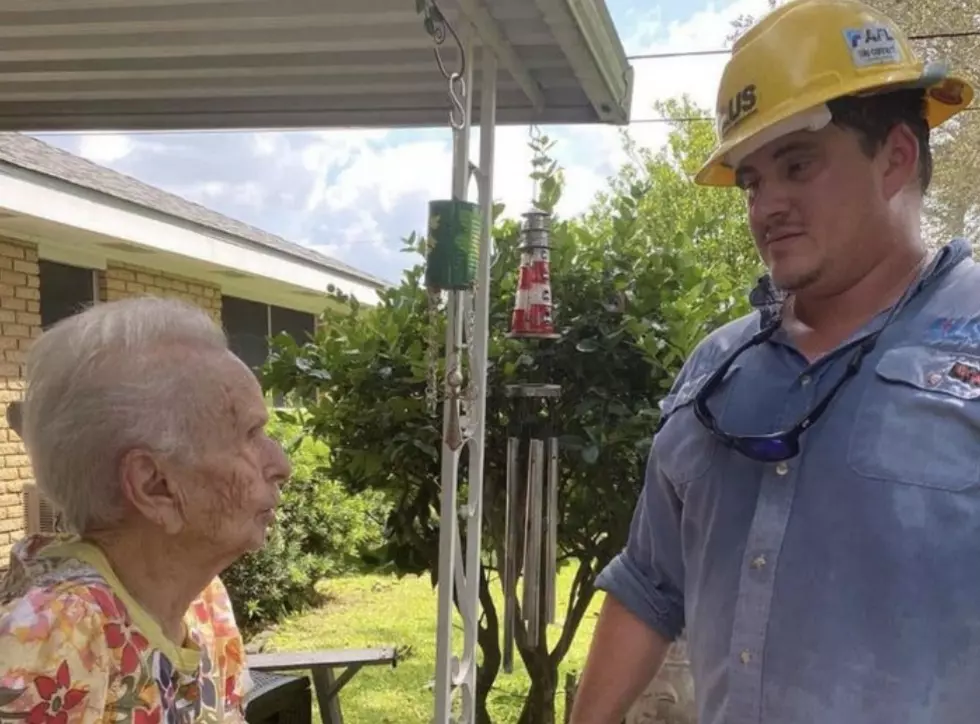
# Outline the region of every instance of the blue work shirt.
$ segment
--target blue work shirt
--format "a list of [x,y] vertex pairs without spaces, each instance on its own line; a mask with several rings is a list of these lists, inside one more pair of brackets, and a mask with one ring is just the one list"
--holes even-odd
[[[599,576],[598,586],[671,641],[686,630],[700,724],[970,724],[980,723],[980,271],[965,241],[956,240],[936,255],[858,370],[803,439],[801,456],[781,464],[755,463],[716,441],[695,418],[691,404],[701,385],[731,352],[765,325],[773,310],[761,309],[710,334],[689,358],[661,408],[665,423],[656,435],[627,547]],[[739,434],[771,433],[792,427],[840,378],[857,342],[884,326],[886,311],[830,354],[809,364],[782,331],[742,354],[708,403],[724,431]]]

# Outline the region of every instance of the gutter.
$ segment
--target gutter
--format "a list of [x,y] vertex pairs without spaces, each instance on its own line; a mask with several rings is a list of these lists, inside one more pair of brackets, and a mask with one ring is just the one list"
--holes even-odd
[[631,109],[634,71],[628,60],[626,53],[604,0],[561,0],[582,34],[586,46],[614,105],[610,112],[616,117],[610,121],[628,125],[631,115]]

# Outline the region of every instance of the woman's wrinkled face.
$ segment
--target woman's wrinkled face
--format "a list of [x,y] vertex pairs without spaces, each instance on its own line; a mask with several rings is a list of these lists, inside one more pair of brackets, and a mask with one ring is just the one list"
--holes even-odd
[[267,434],[268,413],[260,387],[254,375],[240,360],[229,353],[219,364],[221,388],[217,396],[217,407],[209,417],[209,424],[203,432],[199,454],[181,477],[180,486],[184,503],[185,535],[198,539],[214,552],[234,557],[261,548],[265,542],[269,526],[273,523],[282,485],[290,475],[290,465],[281,445]]

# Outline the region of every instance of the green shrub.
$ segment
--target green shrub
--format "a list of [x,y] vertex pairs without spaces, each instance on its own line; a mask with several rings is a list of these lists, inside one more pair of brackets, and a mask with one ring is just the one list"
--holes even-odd
[[320,602],[316,586],[322,579],[361,569],[364,563],[383,543],[383,526],[387,511],[382,494],[372,492],[352,495],[328,475],[329,450],[324,443],[300,436],[300,428],[291,412],[279,411],[270,423],[270,432],[287,447],[293,467],[293,477],[284,487],[280,506],[266,546],[260,551],[245,556],[224,572],[222,578],[231,596],[238,622],[244,633],[249,635],[289,614]]

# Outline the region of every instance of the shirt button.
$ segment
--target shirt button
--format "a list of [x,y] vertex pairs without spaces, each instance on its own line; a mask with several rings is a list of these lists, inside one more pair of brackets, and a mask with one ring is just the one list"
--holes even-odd
[[764,555],[757,555],[751,562],[751,568],[758,570],[764,567],[767,563],[766,559]]
[[785,476],[789,471],[789,466],[784,462],[779,462],[776,466],[776,470],[777,474],[781,476]]
[[801,378],[800,382],[803,387],[808,386],[811,382],[811,378],[809,375],[805,375]]
[[747,650],[743,650],[740,655],[740,659],[743,664],[749,664],[751,660],[751,653]]

